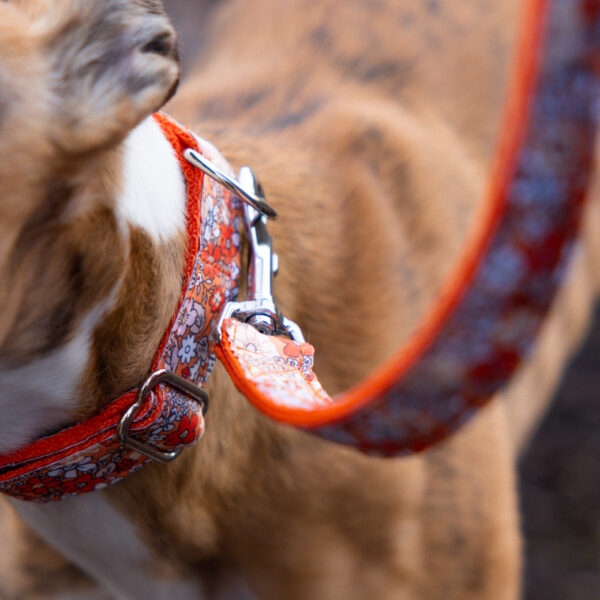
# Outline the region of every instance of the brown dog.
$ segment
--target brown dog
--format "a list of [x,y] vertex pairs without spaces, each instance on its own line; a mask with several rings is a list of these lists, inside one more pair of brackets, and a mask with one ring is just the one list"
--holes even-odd
[[[189,3],[174,6],[191,22],[202,22],[202,36],[187,43],[195,67],[168,111],[215,144],[235,166],[252,165],[281,216],[272,229],[282,264],[275,293],[286,314],[302,325],[318,352],[317,374],[332,394],[360,381],[391,354],[422,317],[456,258],[478,207],[499,126],[518,20],[517,0],[490,3],[437,1],[321,2],[221,2],[203,11]],[[168,466],[153,464],[113,488],[46,506],[12,502],[14,510],[46,541],[101,584],[100,592],[46,549],[31,553],[38,543],[10,511],[4,513],[1,598],[159,598],[255,597],[277,599],[515,599],[519,597],[520,545],[513,462],[587,322],[595,286],[592,239],[599,219],[590,205],[580,252],[544,329],[538,349],[505,393],[453,438],[423,455],[393,460],[372,459],[271,422],[252,409],[218,366],[206,386],[213,399],[205,439]],[[144,120],[168,98],[180,74],[174,33],[157,0],[15,0],[0,5],[0,307],[0,407],[0,451],[6,453],[45,431],[94,414],[106,401],[141,383],[179,298],[185,240],[180,183],[154,127]]]

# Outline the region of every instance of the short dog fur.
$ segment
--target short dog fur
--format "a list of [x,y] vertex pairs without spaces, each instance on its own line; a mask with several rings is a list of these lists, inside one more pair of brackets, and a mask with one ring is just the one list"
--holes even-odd
[[[216,145],[234,166],[252,165],[281,217],[271,226],[282,265],[275,292],[285,314],[299,322],[317,350],[317,373],[332,394],[361,380],[397,349],[427,309],[456,258],[479,205],[502,114],[520,13],[518,0],[322,2],[260,0],[202,3],[174,0],[168,7],[185,22],[199,24],[183,40],[191,71],[167,111]],[[204,440],[169,466],[154,464],[107,490],[46,507],[3,502],[0,599],[187,598],[517,600],[520,588],[521,548],[515,486],[515,460],[559,378],[562,367],[585,330],[596,288],[598,210],[592,193],[581,237],[582,242],[534,354],[503,394],[454,437],[422,455],[393,460],[372,459],[274,423],[253,411],[218,366],[206,386],[212,401]],[[147,144],[155,139],[146,118],[172,95],[180,74],[176,35],[158,0],[10,0],[0,7],[0,452],[11,451],[45,431],[94,414],[110,399],[141,383],[178,301],[185,245],[181,198],[175,192],[139,208],[128,161],[140,135]]]

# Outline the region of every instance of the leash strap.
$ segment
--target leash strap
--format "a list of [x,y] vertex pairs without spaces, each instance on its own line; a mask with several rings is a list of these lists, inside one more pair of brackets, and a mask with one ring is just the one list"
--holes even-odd
[[422,450],[452,434],[499,391],[530,352],[567,267],[576,240],[583,201],[591,172],[597,121],[600,6],[598,0],[528,0],[515,76],[497,158],[483,213],[463,255],[428,317],[394,358],[363,383],[330,401],[312,374],[312,348],[292,346],[286,338],[268,338],[232,322],[223,323],[218,354],[239,389],[261,411],[280,422],[304,428],[323,438],[352,446],[373,455],[394,456]]

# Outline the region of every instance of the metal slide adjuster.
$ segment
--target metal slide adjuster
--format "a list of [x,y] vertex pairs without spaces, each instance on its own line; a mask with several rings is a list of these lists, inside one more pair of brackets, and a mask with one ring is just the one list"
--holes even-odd
[[190,397],[201,406],[203,415],[205,415],[209,405],[209,397],[201,388],[187,380],[166,370],[159,370],[150,376],[138,391],[136,402],[128,409],[121,419],[117,427],[118,438],[123,445],[130,447],[155,460],[165,463],[173,461],[181,453],[182,449],[175,450],[170,452],[161,450],[130,435],[129,430],[130,425],[144,401],[148,393],[159,383],[163,382]]

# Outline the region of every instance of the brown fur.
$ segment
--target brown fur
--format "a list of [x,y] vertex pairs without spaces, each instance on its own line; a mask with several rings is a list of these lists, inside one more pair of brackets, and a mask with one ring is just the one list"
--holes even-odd
[[[178,78],[178,68],[172,58],[146,62],[152,66],[115,75],[110,63],[97,62],[105,49],[94,41],[96,36],[102,37],[99,27],[123,28],[136,18],[140,21],[139,34],[152,41],[157,33],[145,25],[148,10],[159,11],[157,2],[122,3],[119,11],[99,3],[61,2],[49,11],[47,2],[26,1],[2,6],[1,40],[5,48],[0,77],[6,81],[0,147],[0,184],[2,235],[0,259],[0,303],[4,309],[0,326],[0,359],[25,362],[62,343],[96,302],[106,298],[125,274],[126,250],[113,213],[114,201],[120,182],[115,165],[120,153],[116,145],[146,113],[162,104]],[[168,256],[158,253],[148,259],[170,266]],[[132,94],[141,81],[152,77],[152,86],[140,88],[144,93]],[[171,27],[161,18],[159,32],[173,36]],[[114,101],[106,97],[108,89],[117,96]],[[126,56],[127,48],[121,48],[121,56]],[[173,38],[170,53],[176,52]]]
[[[517,1],[453,3],[449,0],[415,3],[393,0],[364,3],[329,0],[319,3],[233,0],[205,12],[204,39],[194,50],[199,62],[169,110],[216,144],[235,165],[252,164],[281,217],[272,227],[282,266],[275,292],[285,313],[299,322],[318,351],[317,374],[332,393],[363,378],[393,352],[418,323],[456,259],[477,214],[501,112],[516,31]],[[196,573],[208,578],[220,569],[238,569],[262,598],[516,600],[520,590],[520,549],[514,475],[515,456],[550,393],[566,358],[584,329],[595,288],[584,285],[598,248],[588,243],[596,226],[585,229],[586,254],[574,262],[572,277],[550,316],[537,352],[505,394],[450,440],[420,456],[395,460],[373,460],[273,423],[252,410],[218,367],[206,387],[213,399],[203,442],[169,466],[153,465],[103,494],[132,520],[157,557],[157,569],[166,573]],[[122,279],[118,304],[96,333],[93,357],[80,396],[84,415],[142,380],[177,299],[183,240],[160,247],[135,230],[130,256],[89,237],[89,223],[101,225],[102,240],[115,234],[109,213],[119,177],[110,178],[115,146],[128,129],[170,92],[177,74],[170,68],[156,95],[140,106],[126,94],[111,105],[122,118],[109,133],[97,126],[94,103],[82,107],[82,122],[61,139],[64,123],[47,133],[48,107],[32,93],[19,126],[0,138],[0,191],[3,229],[0,257],[40,264],[42,250],[50,259],[46,288],[51,307],[72,301],[65,336],[88,307],[85,294],[74,300],[71,249],[100,262],[101,275],[83,268],[98,299]],[[29,358],[39,351],[22,331],[18,348],[10,347],[8,333],[20,326],[19,308],[34,284],[29,274],[1,300],[0,354]],[[0,36],[15,36],[15,72],[40,59],[26,31],[28,20],[2,5],[2,15],[16,23]],[[56,17],[59,41],[70,31],[78,45],[83,37],[78,27],[98,26],[102,8],[81,12],[81,2],[61,2],[68,14]],[[2,139],[21,139],[20,157],[38,136],[41,173],[31,173],[17,160],[6,165]],[[18,254],[19,241],[33,218],[52,247]],[[78,147],[85,156],[49,190],[47,175]],[[119,2],[125,24],[135,23],[140,10],[158,10],[157,3]],[[47,203],[57,217],[70,207],[77,215],[57,229],[49,218],[32,217]],[[108,178],[92,178],[99,191],[77,186],[91,163]],[[558,350],[552,340],[570,314],[579,317]],[[191,3],[174,2],[189,22],[197,17]],[[535,373],[545,368],[554,376],[545,388],[538,385]],[[32,14],[46,15],[47,3],[22,1],[18,5],[38,7]],[[23,85],[43,88],[43,71]],[[0,285],[15,275],[3,264]],[[529,415],[518,409],[522,397],[533,407]],[[28,112],[42,111],[29,128]],[[75,92],[80,99],[91,95],[86,87]],[[167,295],[151,296],[160,283]],[[596,223],[595,207],[589,208],[589,222]],[[49,315],[40,308],[39,323]],[[70,74],[64,84],[77,84]]]

